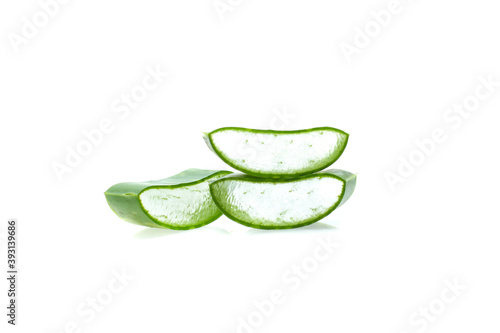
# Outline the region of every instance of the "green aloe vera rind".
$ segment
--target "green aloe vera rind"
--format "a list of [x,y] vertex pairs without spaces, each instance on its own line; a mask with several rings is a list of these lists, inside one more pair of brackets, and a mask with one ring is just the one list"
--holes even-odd
[[356,184],[356,175],[346,171],[334,169],[330,169],[313,174],[306,175],[291,179],[264,179],[241,174],[234,174],[223,177],[210,183],[210,189],[214,202],[227,217],[245,226],[261,229],[286,229],[302,227],[311,224],[320,220],[345,203],[353,194]]
[[149,227],[183,230],[198,228],[212,222],[221,216],[221,212],[214,203],[210,195],[208,182],[230,174],[231,171],[213,170],[189,169],[170,177],[154,181],[119,183],[109,188],[105,193],[106,199],[110,207],[119,217],[128,222]]
[[349,136],[346,132],[330,127],[321,127],[302,130],[287,131],[263,130],[234,127],[225,127],[204,134],[204,138],[209,148],[226,163],[235,169],[251,176],[267,178],[289,178],[314,173],[326,168],[339,159],[346,147]]

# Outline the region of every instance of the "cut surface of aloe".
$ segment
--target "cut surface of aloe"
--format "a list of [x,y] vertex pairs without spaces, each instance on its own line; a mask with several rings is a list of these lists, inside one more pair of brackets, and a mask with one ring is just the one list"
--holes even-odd
[[273,178],[282,178],[293,177],[313,173],[324,169],[336,161],[342,154],[347,144],[349,135],[341,130],[329,127],[322,127],[303,130],[289,131],[261,130],[233,127],[224,127],[209,133],[205,133],[204,138],[209,148],[213,151],[226,163],[237,170],[256,177]]
[[232,173],[231,171],[189,169],[171,177],[155,181],[120,183],[113,186],[104,193],[109,205],[116,215],[128,222],[150,227],[175,229],[180,230],[197,228],[205,225],[219,218],[222,214],[213,201],[210,194],[208,182],[215,180]]
[[263,229],[284,229],[300,227],[313,223],[325,217],[338,207],[346,202],[353,193],[356,183],[356,175],[346,171],[334,169],[329,169],[321,172],[292,179],[265,179],[239,174],[234,174],[223,177],[210,183],[210,190],[215,203],[227,217],[246,226]]

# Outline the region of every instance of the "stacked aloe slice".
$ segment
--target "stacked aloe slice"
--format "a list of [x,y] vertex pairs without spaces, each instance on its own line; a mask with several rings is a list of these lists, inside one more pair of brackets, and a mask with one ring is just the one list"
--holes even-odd
[[227,171],[221,171],[190,169],[166,179],[140,183],[123,183],[112,186],[105,194],[109,205],[117,215],[126,221],[152,227],[164,227],[174,229],[190,229],[200,227],[209,223],[220,217],[222,213],[231,219],[246,226],[263,229],[284,229],[301,227],[315,222],[323,218],[348,200],[354,190],[356,183],[356,176],[349,172],[336,169],[323,170],[339,159],[347,144],[348,134],[337,129],[326,127],[295,131],[256,130],[243,128],[226,127],[205,134],[205,140],[209,148],[227,164],[244,173],[234,173]]

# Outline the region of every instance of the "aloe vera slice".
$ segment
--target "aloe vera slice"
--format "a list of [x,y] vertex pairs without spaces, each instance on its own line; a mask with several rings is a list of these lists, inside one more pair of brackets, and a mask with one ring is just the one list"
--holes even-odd
[[313,173],[326,168],[335,162],[342,154],[347,144],[349,135],[341,130],[329,127],[322,127],[303,130],[288,131],[261,130],[233,127],[224,127],[209,133],[204,133],[204,138],[209,148],[213,151],[226,163],[237,170],[256,177],[273,178],[280,178],[293,177]]
[[347,201],[354,191],[356,183],[356,175],[346,171],[334,169],[329,169],[321,172],[292,179],[268,179],[258,178],[241,174],[235,174],[226,176],[210,183],[210,189],[214,202],[227,217],[246,226],[261,229],[284,229],[295,228],[311,224],[323,218]]
[[155,181],[119,183],[108,189],[105,194],[108,203],[111,208],[119,217],[128,222],[151,227],[183,230],[201,227],[219,218],[222,214],[213,201],[210,195],[208,182],[233,173],[228,171],[189,169],[170,177]]

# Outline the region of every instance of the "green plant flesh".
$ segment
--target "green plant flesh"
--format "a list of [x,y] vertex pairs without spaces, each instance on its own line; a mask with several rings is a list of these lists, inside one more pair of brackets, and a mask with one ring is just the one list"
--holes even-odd
[[235,174],[227,176],[210,183],[210,191],[215,202],[222,212],[231,219],[246,226],[263,229],[284,229],[300,227],[313,223],[325,217],[338,207],[347,201],[352,194],[356,184],[356,175],[342,170],[331,169],[314,174],[287,180],[277,180],[258,178],[240,174]]
[[348,142],[348,134],[340,130],[329,127],[314,128],[305,130],[289,131],[260,130],[232,127],[218,129],[210,133],[206,133],[204,138],[208,146],[225,162],[232,167],[247,174],[258,177],[271,178],[286,178],[309,174],[322,170],[332,164],[341,156]]
[[189,169],[170,177],[162,180],[133,183],[122,183],[114,185],[105,192],[106,199],[112,210],[122,219],[129,222],[150,227],[176,229],[180,230],[197,228],[205,225],[219,218],[222,214],[213,201],[210,195],[208,182],[218,179],[232,173],[228,171]]

